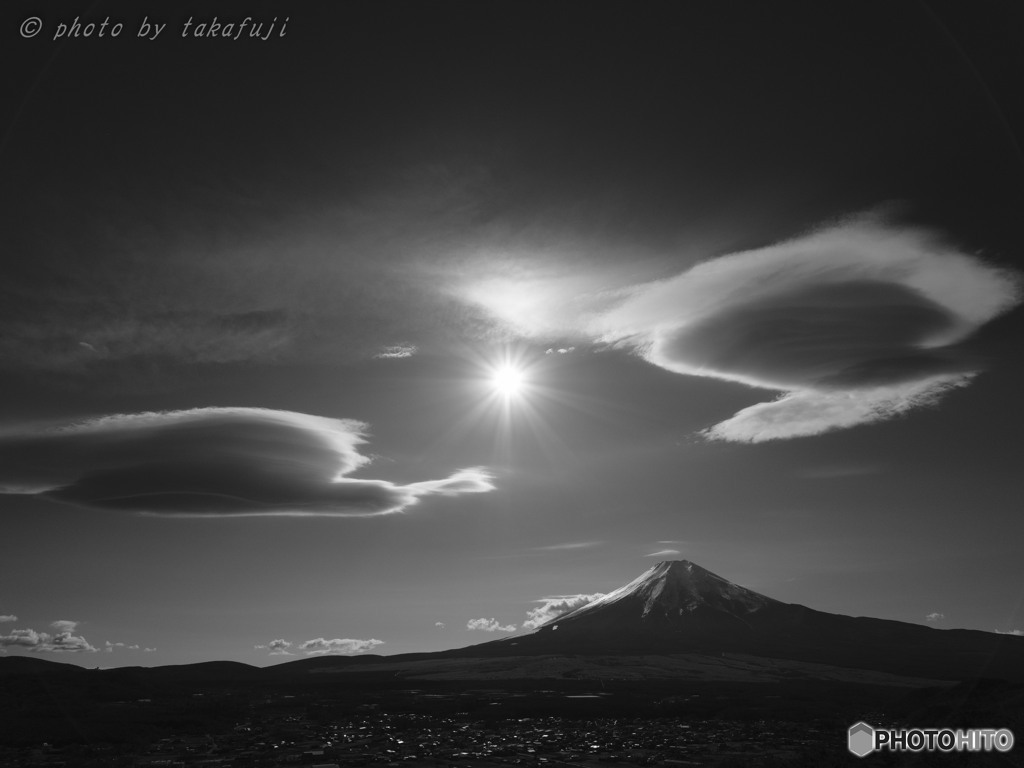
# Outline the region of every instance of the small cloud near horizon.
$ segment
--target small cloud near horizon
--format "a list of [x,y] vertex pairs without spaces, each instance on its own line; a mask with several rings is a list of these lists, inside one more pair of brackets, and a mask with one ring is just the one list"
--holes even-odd
[[0,623],[6,623],[18,621],[18,617],[14,615],[0,615]]
[[479,618],[477,619],[472,619],[467,622],[466,629],[472,631],[501,632],[515,632],[517,628],[515,624],[501,625],[495,618]]
[[110,653],[119,648],[127,650],[139,650],[140,646],[137,644],[130,644],[122,642],[112,642],[108,640],[104,644],[104,648],[105,652]]
[[17,647],[34,653],[41,652],[87,652],[92,653],[100,650],[93,646],[82,636],[73,635],[74,627],[78,622],[59,621],[53,623],[53,627],[70,625],[72,629],[64,629],[54,634],[43,632],[38,632],[32,629],[13,629],[9,635],[0,635],[0,648]]
[[940,622],[946,618],[945,615],[939,612],[934,612],[926,615],[925,619],[927,622],[934,623]]
[[385,642],[377,639],[358,639],[344,638],[326,639],[321,637],[303,642],[297,648],[307,655],[357,655],[374,649]]
[[680,550],[672,549],[665,549],[657,551],[645,555],[645,557],[669,557],[678,556],[681,554]]
[[1004,631],[997,629],[993,631],[998,634],[1017,636],[1024,636],[1024,630],[1020,629],[1016,629]]
[[267,650],[271,652],[267,655],[295,655],[288,650],[292,647],[293,643],[283,639],[275,639],[266,644],[258,644],[253,647],[258,650]]

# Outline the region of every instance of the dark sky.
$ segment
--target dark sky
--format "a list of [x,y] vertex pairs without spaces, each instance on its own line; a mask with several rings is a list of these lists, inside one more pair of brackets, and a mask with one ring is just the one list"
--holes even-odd
[[[480,642],[621,585],[660,559],[685,558],[773,598],[840,613],[991,631],[1024,631],[1024,568],[1020,556],[1021,293],[1024,193],[1021,10],[1010,3],[455,2],[217,3],[12,3],[2,11],[4,105],[0,151],[0,394],[0,640],[8,654],[43,653],[90,666],[234,659],[262,665],[304,653],[433,650]],[[238,39],[181,35],[233,24],[250,18]],[[525,380],[518,392],[501,391],[494,374],[508,366]],[[142,23],[167,25],[155,40],[136,37]],[[108,37],[83,35],[108,18]]]

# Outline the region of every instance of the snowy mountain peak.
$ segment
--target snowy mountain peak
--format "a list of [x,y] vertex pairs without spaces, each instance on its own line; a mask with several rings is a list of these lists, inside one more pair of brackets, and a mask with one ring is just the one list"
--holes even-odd
[[756,611],[776,601],[733,583],[688,560],[659,562],[631,582],[578,609],[558,618],[553,624],[597,614],[615,606],[621,609],[636,608],[640,618],[664,618],[670,620],[690,614],[700,608],[742,616]]

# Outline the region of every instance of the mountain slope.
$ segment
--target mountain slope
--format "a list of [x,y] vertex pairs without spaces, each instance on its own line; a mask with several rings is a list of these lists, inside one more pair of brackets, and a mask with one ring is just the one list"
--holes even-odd
[[967,630],[942,630],[902,622],[832,614],[781,602],[737,585],[689,561],[668,561],[659,563],[628,584],[529,633],[458,650],[455,655],[484,657],[518,655],[559,654],[741,653],[944,679],[987,677],[1024,680],[1024,638]]

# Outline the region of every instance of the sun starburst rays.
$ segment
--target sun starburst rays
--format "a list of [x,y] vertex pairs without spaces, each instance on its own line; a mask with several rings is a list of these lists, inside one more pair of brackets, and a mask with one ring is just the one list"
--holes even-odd
[[511,400],[524,396],[528,385],[526,371],[512,363],[506,363],[495,369],[491,375],[490,382],[496,393],[507,400]]

